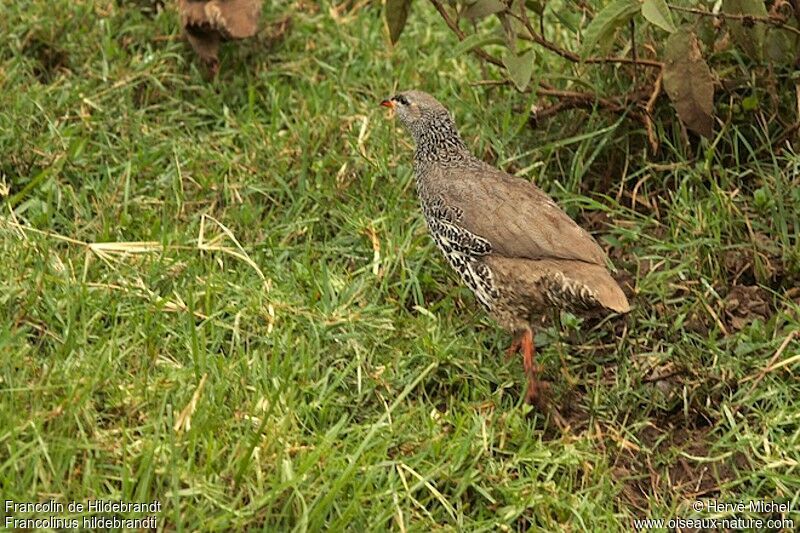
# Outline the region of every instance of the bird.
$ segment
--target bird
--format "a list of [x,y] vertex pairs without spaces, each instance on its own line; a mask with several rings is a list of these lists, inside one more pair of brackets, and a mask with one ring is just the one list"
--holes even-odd
[[415,89],[398,93],[380,105],[390,108],[416,142],[413,164],[417,194],[430,235],[450,265],[500,327],[514,336],[507,356],[521,352],[527,381],[526,402],[542,407],[546,405],[537,376],[539,369],[535,363],[534,320],[545,313],[566,309],[577,314],[603,312],[628,313],[630,305],[623,291],[608,271],[606,254],[591,235],[560,209],[553,199],[528,180],[513,176],[486,163],[472,154],[460,135],[450,112],[430,94]]
[[244,39],[257,34],[260,14],[263,0],[177,0],[181,25],[190,44],[207,68],[212,77],[218,73],[219,67],[218,51],[221,42],[234,39]]

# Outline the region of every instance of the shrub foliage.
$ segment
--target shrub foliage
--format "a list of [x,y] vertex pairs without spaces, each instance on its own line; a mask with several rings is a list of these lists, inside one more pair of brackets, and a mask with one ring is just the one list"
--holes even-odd
[[[427,0],[460,41],[455,53],[472,52],[479,60],[497,67],[501,78],[493,81],[510,85],[520,92],[535,94],[537,103],[531,107],[532,119],[542,119],[576,107],[600,108],[617,113],[623,112],[646,127],[652,151],[659,150],[657,109],[669,100],[674,111],[664,113],[665,118],[676,115],[685,129],[708,139],[727,124],[738,120],[754,122],[770,132],[769,138],[786,141],[799,129],[800,87],[796,70],[800,64],[800,0],[724,0],[716,2],[697,0],[597,0],[576,1],[550,0]],[[385,0],[385,15],[390,37],[394,44],[399,40],[412,8],[412,0]],[[550,73],[534,80],[533,72]]]

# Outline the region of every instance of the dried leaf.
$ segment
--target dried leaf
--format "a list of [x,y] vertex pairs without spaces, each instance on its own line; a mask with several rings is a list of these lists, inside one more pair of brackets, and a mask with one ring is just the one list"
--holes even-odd
[[710,137],[713,133],[713,107],[714,81],[710,70],[702,55],[696,34],[682,30],[671,35],[666,42],[665,55],[664,88],[676,109],[680,119],[688,128],[705,137]]
[[530,82],[534,67],[535,53],[532,49],[518,55],[508,49],[502,59],[503,63],[506,67],[510,77],[519,91],[524,91]]
[[583,57],[587,56],[599,45],[602,47],[609,45],[615,34],[617,29],[629,21],[635,14],[641,10],[641,4],[636,0],[614,0],[599,12],[587,27],[584,36],[582,47],[582,53]]
[[499,0],[478,0],[466,8],[463,14],[465,18],[474,19],[482,18],[493,14],[506,10],[506,4],[505,4]]
[[677,29],[673,22],[669,8],[665,0],[644,0],[642,5],[641,12],[644,18],[653,24],[670,33],[674,33]]
[[386,0],[384,16],[389,30],[390,40],[392,44],[396,44],[405,26],[411,7],[412,0]]

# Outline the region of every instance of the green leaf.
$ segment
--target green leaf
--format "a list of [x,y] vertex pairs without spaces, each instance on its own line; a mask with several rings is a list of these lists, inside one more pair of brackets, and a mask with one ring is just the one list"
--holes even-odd
[[705,137],[711,137],[713,133],[713,108],[714,80],[710,70],[701,53],[698,39],[694,33],[683,30],[674,33],[668,38],[665,48],[664,87],[677,112],[680,119],[688,128]]
[[[733,40],[741,50],[745,52],[749,58],[758,61],[762,60],[766,28],[764,24],[740,21],[726,20]],[[724,13],[740,15],[752,15],[766,18],[768,14],[763,0],[723,0],[722,9]]]
[[753,95],[750,95],[742,99],[742,109],[745,111],[753,111],[757,109],[759,105],[759,100],[757,96]]
[[473,19],[481,18],[506,10],[506,4],[505,4],[499,0],[478,0],[466,8],[463,14],[466,18]]
[[505,66],[512,81],[519,91],[524,91],[530,83],[534,67],[535,53],[532,49],[518,55],[509,50],[503,55],[502,61]]
[[544,12],[545,6],[545,0],[525,0],[525,6],[530,10],[541,16]]
[[614,0],[600,11],[586,28],[582,45],[582,56],[587,57],[598,45],[605,46],[610,44],[618,28],[628,22],[635,14],[641,10],[641,4],[636,0]]
[[699,16],[695,21],[692,27],[699,39],[706,49],[714,49],[715,44],[720,36],[716,26],[715,27],[716,19],[712,17]]
[[796,36],[790,36],[787,32],[777,28],[768,28],[765,40],[764,51],[765,59],[779,65],[791,65],[795,59],[795,54],[798,49],[798,40]]
[[459,43],[453,50],[453,57],[458,56],[476,48],[491,44],[501,44],[504,42],[503,38],[495,34],[472,34]]
[[412,0],[386,0],[385,7],[385,18],[389,32],[391,43],[396,44],[405,26],[411,7]]
[[759,209],[763,209],[769,206],[771,198],[771,196],[768,188],[762,186],[758,189],[754,191],[754,201],[755,207]]
[[674,33],[677,29],[673,22],[669,8],[665,0],[644,0],[641,8],[641,12],[644,18],[656,26],[670,33]]

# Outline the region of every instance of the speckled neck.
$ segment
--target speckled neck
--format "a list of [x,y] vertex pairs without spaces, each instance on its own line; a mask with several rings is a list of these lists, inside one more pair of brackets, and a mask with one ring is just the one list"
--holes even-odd
[[416,144],[414,162],[417,167],[424,167],[431,163],[452,164],[470,159],[471,156],[465,144],[458,133],[451,117],[447,112],[440,112],[431,114],[421,119],[409,128]]

